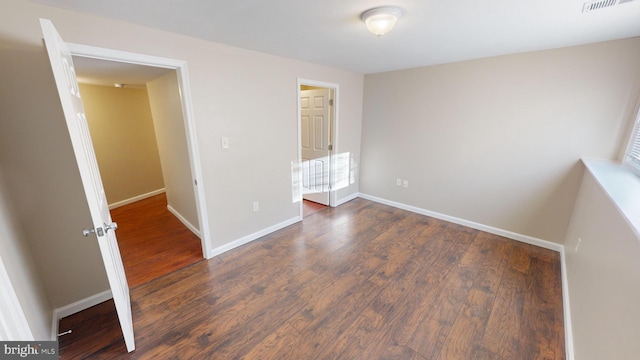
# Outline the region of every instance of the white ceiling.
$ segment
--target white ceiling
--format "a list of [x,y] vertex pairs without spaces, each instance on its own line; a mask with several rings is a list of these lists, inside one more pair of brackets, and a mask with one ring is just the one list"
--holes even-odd
[[[302,0],[31,0],[44,4],[139,24],[216,42],[345,69],[365,74],[507,54],[563,47],[609,40],[640,36],[640,0],[610,0],[616,5],[583,13],[584,0]],[[392,32],[379,39],[369,33],[360,19],[361,12],[381,5],[395,5],[401,7],[405,14]]]

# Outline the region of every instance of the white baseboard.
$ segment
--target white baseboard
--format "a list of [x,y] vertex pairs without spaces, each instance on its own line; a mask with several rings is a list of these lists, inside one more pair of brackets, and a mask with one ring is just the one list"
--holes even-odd
[[199,238],[201,238],[201,234],[199,230],[185,218],[177,211],[172,207],[169,205],[167,205],[167,210],[173,214],[177,218],[192,232]]
[[295,217],[277,224],[254,233],[241,238],[211,250],[213,257],[243,245],[276,231],[296,223],[302,221],[302,216],[297,216]]
[[150,197],[164,193],[166,191],[165,187],[148,193],[143,194],[127,199],[110,204],[109,203],[109,208],[110,210],[123,206],[142,200]]
[[568,278],[565,255],[565,248],[564,245],[560,253],[561,257],[562,288],[563,300],[564,325],[565,335],[565,342],[566,360],[575,360],[573,339],[572,322],[571,318],[570,303],[569,293]]
[[[59,332],[58,324],[59,320],[63,318],[79,312],[106,301],[112,298],[111,290],[107,290],[102,292],[61,307],[54,309],[53,314],[52,336],[52,340],[56,340]],[[63,329],[65,332],[67,329]]]
[[497,228],[447,215],[408,205],[370,195],[360,193],[359,197],[412,212],[424,215],[442,220],[476,229],[525,243],[537,246],[551,250],[561,252],[564,247],[560,244],[556,243],[502,229]]
[[355,193],[348,196],[337,200],[336,203],[335,205],[334,203],[334,207],[337,207],[345,203],[355,199],[359,197],[359,193]]

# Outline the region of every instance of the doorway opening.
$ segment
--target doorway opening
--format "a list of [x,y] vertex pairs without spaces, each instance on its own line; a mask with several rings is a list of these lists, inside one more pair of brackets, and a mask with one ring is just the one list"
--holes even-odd
[[[200,172],[193,129],[186,73],[186,66],[184,62],[73,44],[69,43],[79,80],[84,83],[81,88],[102,87],[104,91],[139,90],[148,101],[146,105],[152,115],[150,126],[151,147],[156,146],[155,153],[157,171],[155,180],[137,179],[141,182],[150,181],[160,185],[151,185],[152,191],[131,190],[129,196],[118,195],[114,202],[109,201],[113,220],[119,223],[118,237],[121,254],[130,286],[134,287],[177,270],[208,257],[209,242],[202,190],[197,184]],[[119,144],[125,148],[122,156],[144,158],[150,154],[135,154],[137,144]],[[119,131],[132,131],[140,114],[133,112],[129,117],[132,121]],[[149,167],[154,161],[139,161],[141,167]],[[91,123],[91,106],[84,106]],[[102,177],[111,170],[101,166]],[[99,101],[109,108],[109,101],[104,98]],[[96,147],[96,154],[101,158],[101,150]],[[105,192],[109,198],[109,188],[105,185]],[[134,166],[129,172],[138,171]],[[144,142],[141,136],[137,142]],[[96,137],[92,128],[92,136]]]
[[300,170],[301,207],[300,211],[302,218],[318,212],[335,205],[334,179],[335,171],[335,159],[334,152],[337,147],[335,130],[337,121],[336,117],[337,97],[338,89],[337,85],[308,80],[298,79],[299,156]]
[[135,66],[75,56],[73,60],[75,66],[92,141],[112,219],[118,223],[118,244],[129,286],[135,287],[201,260],[203,260],[194,192],[191,185],[190,169],[182,109],[175,70]]

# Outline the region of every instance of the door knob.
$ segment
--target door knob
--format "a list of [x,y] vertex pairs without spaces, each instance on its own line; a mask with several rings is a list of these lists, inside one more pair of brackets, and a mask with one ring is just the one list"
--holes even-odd
[[112,222],[111,224],[104,224],[104,229],[100,227],[95,229],[83,229],[82,234],[82,235],[86,237],[90,235],[95,233],[96,235],[100,237],[105,235],[104,234],[110,230],[114,230],[113,231],[117,230],[118,226],[116,222]]
[[105,232],[110,231],[108,230],[113,230],[113,231],[117,230],[118,226],[116,222],[112,222],[111,224],[106,224],[105,222],[104,226]]

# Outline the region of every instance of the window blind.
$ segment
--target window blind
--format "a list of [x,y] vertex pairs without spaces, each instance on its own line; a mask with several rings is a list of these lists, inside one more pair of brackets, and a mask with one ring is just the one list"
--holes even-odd
[[626,161],[633,167],[637,170],[636,172],[640,171],[640,111],[637,116],[633,131],[630,139],[626,155]]

